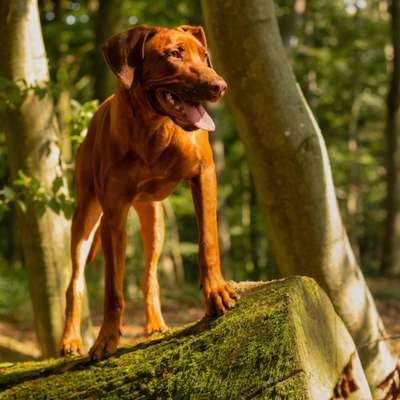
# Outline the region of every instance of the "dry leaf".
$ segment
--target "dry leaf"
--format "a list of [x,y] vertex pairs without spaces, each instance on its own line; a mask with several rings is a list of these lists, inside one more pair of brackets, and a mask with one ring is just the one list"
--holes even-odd
[[333,397],[329,400],[346,399],[354,392],[359,389],[359,387],[353,376],[353,366],[352,361],[355,354],[354,352],[351,356],[349,361],[343,369],[338,381],[333,390]]
[[400,399],[400,359],[397,363],[396,367],[378,386],[378,388],[383,390],[385,395],[384,400],[393,400]]

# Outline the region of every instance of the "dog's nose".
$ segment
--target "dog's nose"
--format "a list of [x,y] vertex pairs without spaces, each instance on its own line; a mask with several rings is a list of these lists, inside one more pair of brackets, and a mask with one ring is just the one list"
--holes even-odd
[[227,86],[226,82],[222,79],[218,79],[213,81],[210,83],[210,90],[213,94],[213,95],[221,97],[224,93],[227,87]]

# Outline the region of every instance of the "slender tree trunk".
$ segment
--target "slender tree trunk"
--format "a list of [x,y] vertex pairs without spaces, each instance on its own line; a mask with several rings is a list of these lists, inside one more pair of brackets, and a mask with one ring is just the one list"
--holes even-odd
[[254,182],[250,176],[250,224],[249,228],[250,244],[250,252],[253,266],[252,279],[259,280],[261,275],[259,256],[259,238],[257,229],[256,218],[256,206],[257,208],[256,199],[256,195],[255,191]]
[[[319,101],[317,94],[318,89],[317,78],[317,73],[313,68],[313,64],[310,56],[306,55],[303,61],[304,66],[307,73],[303,81],[303,91],[306,99],[311,108],[314,112],[318,109]],[[316,14],[315,9],[316,3],[308,1],[304,4],[304,8],[302,16],[303,34],[303,43],[306,48],[314,48],[314,31]]]
[[[55,105],[58,118],[60,139],[61,160],[66,163],[70,163],[72,160],[72,148],[70,136],[71,108],[71,95],[69,90],[62,86],[62,91],[59,93],[57,101]],[[53,54],[57,72],[65,70],[63,75],[67,75],[68,73],[65,69],[66,62],[65,61],[65,52],[63,52],[63,46],[65,46],[64,42],[60,41]],[[58,29],[62,30],[63,28],[66,5],[67,7],[66,0],[53,0],[54,4],[55,21],[58,25]],[[73,179],[73,174],[72,173],[67,177],[70,184]],[[53,77],[52,80],[57,78]]]
[[116,33],[120,30],[123,10],[123,0],[98,0],[98,8],[96,16],[95,37],[96,46],[95,59],[95,67],[94,71],[95,75],[95,97],[101,101],[111,95],[114,89],[115,83],[115,79],[105,62],[101,53],[100,46],[108,37]]
[[[359,164],[353,161],[358,150],[358,124],[362,103],[362,83],[360,77],[360,49],[354,49],[352,60],[353,70],[350,79],[352,86],[352,102],[349,119],[348,128],[348,150],[351,162],[348,163],[347,174],[347,195],[345,221],[351,245],[357,260],[360,260],[359,235],[359,229],[358,218],[360,211],[361,202],[360,191],[360,169]],[[354,25],[360,30],[360,10],[356,4],[356,12],[353,19]]]
[[279,25],[281,37],[286,50],[288,55],[290,55],[292,50],[293,44],[294,35],[296,34],[296,29],[303,19],[306,8],[306,0],[294,0],[293,6],[290,10],[289,14],[284,16],[279,19]]
[[273,0],[250,0],[228,1],[202,0],[205,18],[214,47],[220,60],[223,74],[230,88],[230,102],[247,155],[250,169],[255,183],[259,205],[267,226],[267,230],[278,268],[284,276],[297,274],[313,276],[327,292],[358,346],[366,345],[358,349],[371,387],[376,391],[378,385],[394,367],[395,360],[387,342],[377,340],[385,334],[382,323],[361,271],[356,261],[339,213],[327,152],[320,130],[296,82],[287,60],[279,34]]
[[[353,162],[350,162],[347,171],[347,183],[346,219],[350,241],[357,259],[358,261],[360,256],[359,241],[359,231],[357,218],[360,212],[360,206],[361,202],[360,193],[359,170],[359,165]],[[354,93],[353,103],[351,109],[348,131],[348,150],[350,155],[350,159],[353,160],[358,149],[358,119],[362,101],[360,93]]]
[[[225,206],[226,200],[224,193],[219,190],[218,197],[218,208],[217,212],[218,218],[218,232],[220,247],[220,253],[223,270],[227,279],[231,279],[233,276],[233,266],[231,256],[231,240],[228,217],[227,215]],[[225,147],[224,142],[220,135],[212,135],[212,146],[218,181],[221,182],[222,178],[221,179],[225,164]],[[218,118],[221,110],[216,110],[214,114]]]
[[184,281],[184,267],[180,249],[180,240],[178,227],[175,213],[170,201],[167,197],[163,202],[164,209],[167,217],[167,225],[169,233],[169,243],[172,257],[173,261],[173,267],[175,284],[182,284]]
[[[27,213],[18,213],[18,222],[21,232],[25,263],[27,267],[30,290],[33,307],[36,335],[44,357],[56,356],[58,352],[58,344],[63,328],[65,293],[69,270],[69,238],[70,224],[63,216],[57,215],[48,208],[42,216],[36,215],[33,204],[28,204]],[[50,188],[55,177],[60,174],[60,151],[58,145],[58,127],[54,112],[54,104],[48,95],[41,99],[30,89],[24,98],[14,107],[3,108],[3,113],[1,121],[6,134],[11,175],[15,179],[19,170],[39,180],[45,187]],[[28,86],[45,85],[49,78],[46,58],[36,0],[3,0],[0,4],[0,75],[18,84],[24,80]]]
[[393,53],[390,63],[390,73],[391,77],[389,90],[386,101],[387,108],[385,134],[386,138],[386,182],[387,188],[386,205],[386,217],[383,243],[381,272],[388,275],[400,274],[400,208],[399,204],[400,198],[400,186],[398,169],[400,166],[400,157],[398,149],[399,121],[400,91],[400,4],[399,0],[393,0],[389,2],[389,9],[391,17],[391,30]]

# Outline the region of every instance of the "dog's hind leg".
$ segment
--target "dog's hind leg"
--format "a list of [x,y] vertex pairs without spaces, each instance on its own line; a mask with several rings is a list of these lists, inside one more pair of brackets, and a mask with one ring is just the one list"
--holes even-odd
[[144,247],[145,265],[144,274],[142,280],[142,287],[146,319],[146,333],[150,335],[155,332],[165,332],[168,328],[164,321],[161,310],[159,285],[157,275],[157,266],[163,247],[165,232],[163,210],[161,202],[137,202],[133,204],[139,216],[141,227],[141,234]]
[[[65,324],[63,336],[60,345],[60,351],[61,355],[69,355],[82,354],[83,349],[80,330],[82,299],[84,287],[84,272],[88,259],[89,253],[93,253],[98,245],[99,237],[97,233],[96,234],[101,217],[101,208],[97,199],[93,196],[86,193],[78,197],[78,203],[73,217],[71,233],[71,249],[72,273],[66,296],[66,305]],[[90,256],[93,258],[94,254]]]

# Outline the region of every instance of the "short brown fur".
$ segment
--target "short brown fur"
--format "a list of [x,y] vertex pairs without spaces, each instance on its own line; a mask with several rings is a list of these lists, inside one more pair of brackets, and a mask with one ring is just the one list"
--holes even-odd
[[[123,285],[126,239],[125,227],[128,211],[132,205],[139,215],[145,256],[145,268],[142,284],[147,321],[146,330],[148,334],[165,331],[167,327],[162,317],[156,268],[162,249],[164,237],[163,211],[161,201],[172,193],[181,180],[190,182],[199,230],[199,257],[201,285],[206,303],[207,315],[220,315],[234,305],[237,295],[225,281],[221,272],[217,228],[217,184],[214,164],[207,131],[195,128],[177,117],[176,122],[163,112],[159,102],[152,97],[153,89],[161,85],[175,87],[177,91],[198,101],[217,101],[223,94],[227,84],[211,69],[203,28],[184,26],[173,29],[142,26],[112,37],[103,46],[106,60],[119,79],[116,93],[103,102],[92,119],[87,136],[79,148],[76,161],[77,207],[73,218],[71,247],[72,275],[67,294],[65,330],[60,346],[61,355],[81,354],[80,315],[85,265],[92,260],[101,244],[105,260],[105,283],[104,318],[98,337],[90,351],[92,358],[101,358],[116,351],[119,342],[124,308]],[[182,53],[179,59],[168,56],[168,51],[179,44]]]

